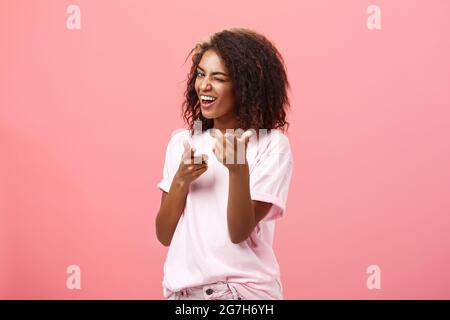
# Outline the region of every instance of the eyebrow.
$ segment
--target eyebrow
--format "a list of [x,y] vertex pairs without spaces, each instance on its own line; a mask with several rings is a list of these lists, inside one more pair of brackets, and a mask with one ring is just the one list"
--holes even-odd
[[[226,76],[229,76],[225,73],[221,72],[213,72],[210,74],[214,75],[218,74]],[[204,72],[204,68],[203,70],[199,65],[197,68]]]

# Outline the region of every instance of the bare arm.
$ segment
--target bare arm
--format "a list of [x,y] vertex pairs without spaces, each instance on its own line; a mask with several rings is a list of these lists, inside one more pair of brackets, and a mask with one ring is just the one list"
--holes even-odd
[[[170,189],[168,193],[163,191],[161,201],[160,209],[157,215],[155,223],[156,227],[156,234],[159,241],[165,246],[169,246],[179,220],[184,210],[190,183],[197,178],[207,170],[207,155],[194,156],[195,148],[191,148],[189,144],[185,145],[185,151],[183,154],[179,168],[172,181]],[[195,162],[194,158],[200,158],[199,161]]]
[[236,244],[246,240],[250,235],[256,226],[267,214],[272,205],[271,203],[252,200],[250,196],[249,179],[249,174],[248,165],[246,164],[234,170],[230,170],[229,175],[229,187],[227,213],[227,219],[230,238],[232,242]]
[[170,188],[169,193],[163,191],[162,193],[160,209],[156,218],[156,234],[159,241],[165,246],[169,246],[179,220],[184,210],[189,187],[180,182],[174,180]]
[[[251,199],[249,183],[250,185],[249,169],[246,157],[246,152],[248,140],[252,133],[248,132],[243,133],[240,137],[228,134],[223,135],[219,130],[214,130],[213,135],[216,139],[214,146],[214,153],[217,158],[229,171],[229,184],[227,210],[227,220],[229,235],[232,242],[237,244],[247,239],[259,222],[266,216],[272,205],[272,204]],[[238,144],[245,144],[244,148],[245,152],[243,158],[238,155]],[[230,165],[226,159],[232,159],[234,160]]]

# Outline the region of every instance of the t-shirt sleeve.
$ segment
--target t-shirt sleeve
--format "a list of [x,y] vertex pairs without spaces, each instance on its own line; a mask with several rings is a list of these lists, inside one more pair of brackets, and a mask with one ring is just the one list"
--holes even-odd
[[284,135],[280,135],[276,139],[272,139],[269,145],[258,160],[250,174],[250,187],[251,199],[274,204],[262,221],[274,220],[283,217],[286,210],[286,206],[292,173],[293,161],[288,138]]
[[160,189],[166,192],[169,192],[174,176],[178,168],[179,164],[181,160],[182,149],[182,145],[179,145],[180,139],[180,133],[173,135],[170,139],[166,149],[165,158],[162,175],[162,179],[157,185]]

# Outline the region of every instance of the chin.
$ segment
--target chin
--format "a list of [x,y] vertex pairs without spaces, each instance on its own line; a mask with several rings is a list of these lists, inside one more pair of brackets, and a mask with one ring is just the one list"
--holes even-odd
[[203,115],[204,118],[208,120],[213,120],[217,118],[218,117],[214,117]]
[[203,117],[210,120],[213,119],[218,118],[213,114],[209,114],[211,113],[201,111]]

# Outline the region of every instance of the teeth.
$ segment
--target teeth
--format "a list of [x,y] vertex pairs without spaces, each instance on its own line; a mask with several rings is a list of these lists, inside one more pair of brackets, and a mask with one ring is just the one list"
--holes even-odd
[[217,99],[215,97],[207,96],[202,95],[201,98],[203,100],[208,100],[213,101]]

